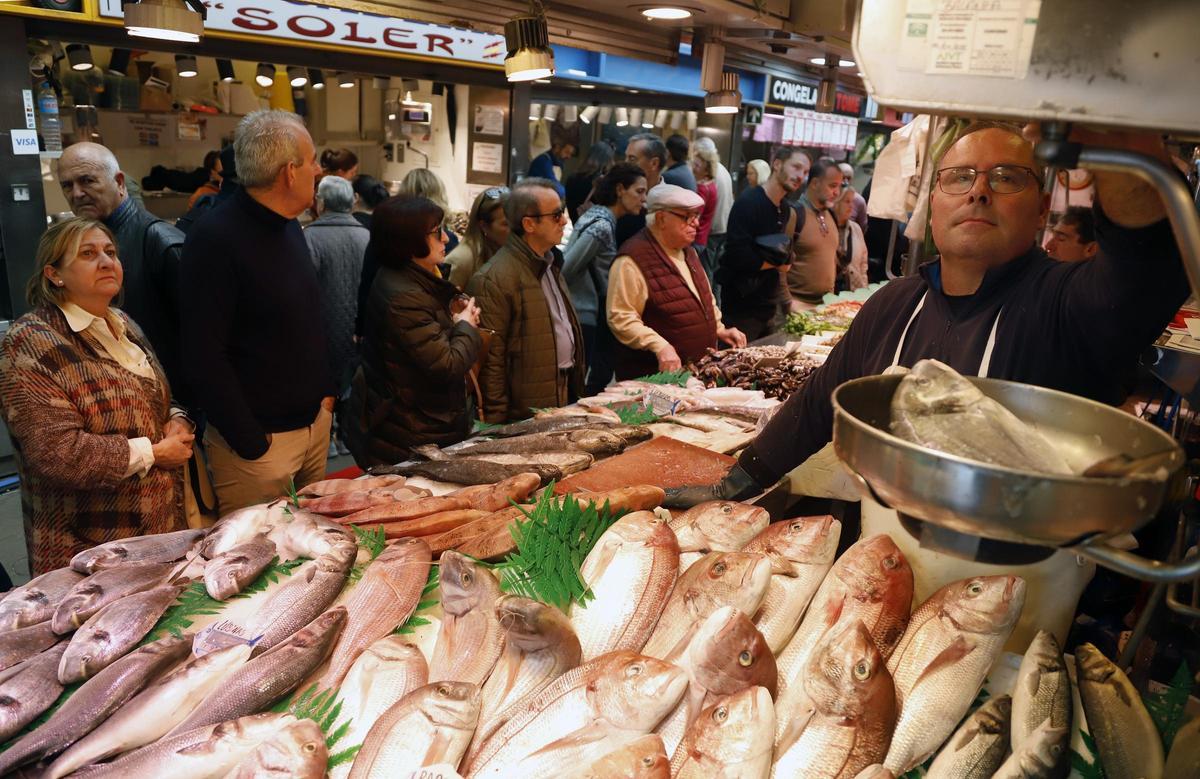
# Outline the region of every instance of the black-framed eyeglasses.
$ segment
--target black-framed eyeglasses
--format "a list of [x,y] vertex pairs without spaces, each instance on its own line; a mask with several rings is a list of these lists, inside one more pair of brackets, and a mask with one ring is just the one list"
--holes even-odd
[[701,219],[701,214],[694,212],[680,212],[668,209],[665,211],[675,216],[686,224],[699,224]]
[[491,187],[483,191],[484,199],[494,200],[499,199],[504,196],[508,195],[510,191],[508,187],[503,186],[499,187]]
[[429,230],[427,234],[430,235],[436,235],[440,236],[444,231],[444,227],[441,225],[439,225],[433,229]]
[[949,195],[962,195],[971,191],[979,174],[986,175],[989,188],[996,194],[1015,194],[1027,188],[1032,181],[1036,181],[1040,189],[1042,181],[1037,172],[1027,166],[999,165],[990,169],[981,171],[971,167],[954,167],[944,168],[937,171],[937,183],[940,190]]
[[529,218],[540,219],[544,217],[550,217],[556,220],[560,220],[567,210],[565,206],[560,206],[559,208],[553,211],[545,213],[540,213],[526,214],[525,216]]

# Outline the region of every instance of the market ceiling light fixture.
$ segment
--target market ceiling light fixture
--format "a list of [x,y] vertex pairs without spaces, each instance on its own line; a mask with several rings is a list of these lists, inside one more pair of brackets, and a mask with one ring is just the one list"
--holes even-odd
[[591,124],[592,122],[600,111],[600,107],[596,105],[590,105],[585,107],[579,115],[579,121],[585,124]]
[[291,87],[304,87],[308,82],[308,77],[304,68],[299,66],[287,66],[287,73]]
[[553,104],[546,104],[542,118],[547,121],[553,123],[558,117],[560,105],[551,103]]
[[660,127],[664,128],[668,126],[670,112],[666,109],[661,109],[657,111],[654,120],[654,125]]
[[90,70],[94,65],[90,47],[85,44],[67,44],[66,49],[67,57],[72,69],[78,71],[83,71]]
[[[836,66],[830,64],[825,66],[824,75],[819,86],[817,100],[814,108],[817,112],[830,113],[834,110],[836,98],[838,70]],[[828,63],[832,63],[837,60],[836,56],[829,52],[824,59]]]
[[317,90],[321,90],[326,87],[324,73],[319,69],[310,68],[308,71],[308,78],[313,89]]
[[600,108],[599,114],[597,117],[597,123],[601,125],[606,125],[612,120],[613,110],[611,106],[604,106]]
[[688,130],[693,131],[698,127],[698,112],[693,110],[686,112],[686,122]]
[[629,125],[630,121],[629,112],[627,108],[623,107],[616,107],[616,121],[615,123],[617,127],[624,127]]
[[708,92],[705,97],[705,112],[712,114],[730,114],[737,113],[740,109],[742,97],[739,88],[739,77],[737,73],[731,72],[723,72],[720,90]]
[[669,128],[673,130],[679,129],[684,123],[684,111],[672,111],[669,120]]
[[563,110],[563,120],[564,124],[573,124],[577,122],[579,118],[579,113],[578,106],[569,103]]
[[339,72],[336,76],[340,88],[348,89],[356,86],[356,80],[354,76],[346,72]]
[[642,108],[633,108],[629,110],[628,119],[628,123],[636,126],[641,125],[643,110]]
[[216,62],[219,79],[224,82],[231,82],[235,80],[235,74],[232,62],[228,59],[217,59]]
[[130,49],[113,49],[108,68],[108,72],[126,77],[131,55]]
[[689,18],[694,14],[691,10],[687,8],[675,6],[652,6],[641,10],[641,14],[647,18],[659,20],[680,20]]
[[529,117],[530,121],[539,121],[542,117],[543,106],[539,103],[531,103],[530,106]]
[[198,68],[196,56],[188,54],[176,54],[175,58],[177,73],[182,78],[191,78],[197,76],[198,72]]
[[725,31],[719,27],[707,28],[703,48],[701,70],[701,88],[706,92],[705,101],[705,113],[735,113],[740,109],[741,101],[738,74],[724,71],[725,57],[725,46],[722,39]]
[[199,42],[203,33],[206,8],[201,0],[122,0],[125,29],[129,35],[134,36],[181,42]]
[[531,14],[513,18],[505,23],[504,30],[507,51],[505,59],[505,72],[508,82],[520,82],[546,78],[554,75],[555,69],[553,53],[550,47],[546,17],[540,0],[531,0]]
[[273,86],[276,67],[272,64],[263,62],[265,63],[259,63],[257,67],[255,80],[258,85],[265,88]]

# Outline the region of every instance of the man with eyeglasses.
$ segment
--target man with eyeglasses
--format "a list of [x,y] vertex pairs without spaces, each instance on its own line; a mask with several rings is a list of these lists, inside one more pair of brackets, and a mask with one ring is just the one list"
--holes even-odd
[[534,408],[562,406],[577,399],[582,390],[585,367],[582,331],[561,272],[563,257],[559,248],[565,225],[565,208],[553,181],[541,178],[525,178],[510,190],[504,208],[511,229],[507,242],[468,282],[466,292],[475,298],[481,310],[480,328],[494,331],[479,377],[483,399],[482,420],[499,424],[530,417]]
[[791,266],[787,279],[790,298],[789,311],[811,310],[821,303],[824,295],[835,290],[838,266],[839,231],[832,212],[832,205],[841,192],[844,178],[841,169],[832,159],[823,157],[818,159],[811,167],[806,188],[797,205],[804,215],[794,241]]
[[619,381],[665,371],[676,371],[704,356],[719,340],[741,348],[747,340],[739,330],[724,325],[702,265],[693,246],[704,200],[696,193],[679,186],[662,183],[647,194],[647,227],[621,245],[610,274],[607,300],[608,324],[618,343],[614,370]]
[[[684,487],[667,496],[673,506],[713,499],[742,499],[758,494],[822,449],[831,439],[833,413],[830,398],[835,388],[846,381],[934,357],[966,375],[990,376],[1050,387],[1111,404],[1124,400],[1125,378],[1143,348],[1157,338],[1189,293],[1180,255],[1158,194],[1147,184],[1127,174],[1097,172],[1097,257],[1086,263],[1056,263],[1035,243],[1049,206],[1031,144],[1015,126],[980,122],[965,129],[938,162],[930,204],[932,235],[941,255],[913,275],[894,280],[871,297],[825,363],[792,395],[740,458],[728,477],[716,487]],[[1094,145],[1133,149],[1169,162],[1159,135],[1094,134],[1077,128],[1071,139]]]

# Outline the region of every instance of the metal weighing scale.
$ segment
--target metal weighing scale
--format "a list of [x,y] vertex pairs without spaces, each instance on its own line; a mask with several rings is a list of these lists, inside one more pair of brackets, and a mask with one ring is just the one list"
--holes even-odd
[[[1152,184],[1163,197],[1193,291],[1200,291],[1200,215],[1181,176],[1157,160],[1131,152],[1083,147],[1065,141],[1071,121],[1102,127],[1167,131],[1179,137],[1200,137],[1200,104],[1193,93],[1200,68],[1193,33],[1200,28],[1200,4],[1189,0],[1150,0],[1132,5],[1115,0],[1005,0],[987,5],[993,17],[976,10],[949,16],[948,5],[937,0],[860,0],[852,41],[870,95],[881,104],[903,111],[1043,122],[1043,140],[1035,151],[1047,166],[1129,172]],[[922,448],[889,434],[889,405],[900,376],[876,376],[850,381],[835,390],[833,440],[837,455],[879,501],[913,520],[907,526],[923,543],[968,559],[1015,561],[1023,548],[1035,559],[1063,547],[1123,574],[1158,583],[1158,595],[1168,584],[1200,579],[1200,557],[1185,558],[1178,544],[1172,561],[1150,560],[1110,545],[1110,539],[1143,526],[1186,492],[1180,445],[1161,430],[1122,411],[1063,392],[996,379],[971,379],[979,388],[1079,458],[1095,461],[1111,455],[1156,456],[1152,472],[1120,477],[1049,476],[989,465]],[[985,33],[1007,35],[1008,53],[990,57],[976,44]],[[1168,596],[1172,609],[1200,617],[1200,609]],[[1181,518],[1178,539],[1187,538]]]

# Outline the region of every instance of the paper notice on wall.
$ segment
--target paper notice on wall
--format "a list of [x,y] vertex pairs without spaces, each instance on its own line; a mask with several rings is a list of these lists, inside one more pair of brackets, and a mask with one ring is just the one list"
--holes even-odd
[[474,125],[474,133],[483,135],[503,136],[505,128],[505,111],[503,107],[477,104],[475,108]]
[[935,0],[928,28],[926,74],[961,75],[1023,78],[1028,70],[1041,0]]
[[504,145],[497,143],[474,142],[472,146],[472,170],[476,172],[502,174],[504,169]]
[[138,116],[129,116],[127,119],[129,127],[139,146],[157,147],[162,145],[168,125],[168,119],[164,117]]
[[784,116],[781,140],[783,143],[790,144],[794,141],[793,135],[796,127],[797,121],[793,116]]

